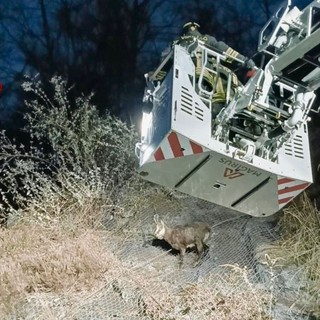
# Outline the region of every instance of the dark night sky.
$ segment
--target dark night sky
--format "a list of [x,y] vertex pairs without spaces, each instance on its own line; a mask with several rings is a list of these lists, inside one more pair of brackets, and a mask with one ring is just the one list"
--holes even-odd
[[[0,41],[0,82],[4,83],[3,99],[0,100],[0,111],[11,109],[18,103],[16,96],[14,93],[17,85],[17,74],[25,72],[30,68],[24,63],[24,57],[21,53],[8,37],[8,35],[1,38],[9,41],[6,43]],[[180,24],[177,23],[177,19],[171,20],[167,11],[167,7],[163,6],[161,11],[154,15],[153,14],[154,24],[162,25],[164,22],[168,24],[167,29],[166,37],[159,36],[155,42],[149,44],[149,49],[152,49],[159,55],[168,42],[170,37],[174,38],[179,29]],[[34,16],[34,20],[28,20],[28,22],[32,27],[32,24],[36,24],[38,19],[33,12],[32,6],[37,5],[39,2],[35,0],[19,0],[28,6],[27,14],[28,12],[29,18]],[[292,4],[297,6],[301,10],[312,1],[307,0],[292,0]],[[2,0],[0,4],[0,12],[4,10],[9,4],[16,2],[16,0]],[[0,29],[0,36],[7,32],[14,35],[14,28],[11,28],[11,25],[5,25],[6,29]],[[147,71],[143,69],[137,71],[136,78],[143,78],[143,73]],[[226,19],[232,19],[232,13],[230,10],[230,15],[228,15],[224,18],[226,24],[231,22]],[[244,6],[245,2],[239,0],[235,2],[234,8],[239,4]],[[187,3],[185,0],[177,1],[172,1],[172,3],[181,4]],[[148,64],[145,62],[146,56],[143,56],[141,66]],[[120,54],[122,55],[131,54],[127,50]],[[219,28],[221,34],[223,37],[224,33],[223,28]],[[136,92],[136,95],[140,97],[143,92]],[[230,43],[237,49],[237,43]],[[111,60],[104,63],[108,64],[115,62]],[[254,17],[254,19],[258,21],[262,17]],[[199,21],[200,24],[207,24],[203,21]],[[247,54],[251,54],[252,50],[248,50]],[[115,41],[116,34],[111,41]],[[228,42],[228,39],[221,39],[227,42]],[[256,48],[257,38],[254,45]],[[75,0],[71,1],[69,3],[76,2]],[[216,3],[212,2],[212,7]],[[230,28],[234,28],[232,24]],[[210,4],[207,8],[210,9]],[[4,46],[9,44],[9,46]],[[95,59],[91,57],[90,59]],[[2,113],[3,118],[4,113]]]

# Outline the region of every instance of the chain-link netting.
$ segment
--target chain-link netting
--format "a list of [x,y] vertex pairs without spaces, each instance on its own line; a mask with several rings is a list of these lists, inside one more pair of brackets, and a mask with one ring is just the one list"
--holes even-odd
[[[303,293],[306,283],[305,274],[297,268],[282,269],[278,267],[279,261],[273,260],[268,254],[279,237],[275,221],[277,216],[266,218],[255,218],[230,211],[210,203],[189,197],[178,198],[176,194],[168,196],[162,194],[148,201],[136,211],[125,217],[116,216],[108,223],[105,238],[105,246],[112,256],[113,263],[106,272],[104,282],[89,293],[61,297],[57,295],[43,293],[30,295],[30,299],[21,307],[19,319],[75,319],[79,320],[100,319],[121,319],[125,320],[146,319],[269,319],[283,320],[288,319],[313,319],[308,313],[308,304],[311,298]],[[156,227],[153,217],[156,212],[170,227],[195,221],[206,221],[212,228],[209,249],[199,265],[193,263],[197,256],[194,252],[187,252],[182,266],[179,268],[179,256],[163,241],[157,240],[152,236]]]

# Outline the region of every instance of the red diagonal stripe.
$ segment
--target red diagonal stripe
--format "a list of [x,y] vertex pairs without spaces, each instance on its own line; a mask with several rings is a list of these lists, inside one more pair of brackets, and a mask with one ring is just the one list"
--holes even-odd
[[278,180],[278,185],[281,184],[288,183],[294,181],[293,179],[287,178],[283,178]]
[[164,155],[162,151],[161,147],[159,147],[154,154],[154,157],[156,161],[163,160],[165,159]]
[[175,132],[171,132],[168,138],[169,143],[174,155],[174,157],[179,157],[184,156],[179,140],[177,134]]
[[279,190],[278,191],[279,196],[280,194],[284,194],[290,192],[298,190],[300,190],[304,189],[309,186],[309,183],[302,183],[304,184],[300,184],[295,186],[289,187]]
[[191,141],[190,142],[190,143],[192,150],[194,154],[201,153],[203,152],[203,148],[199,145]]
[[294,197],[289,197],[287,198],[279,199],[278,202],[279,205],[285,203],[286,203],[292,200]]

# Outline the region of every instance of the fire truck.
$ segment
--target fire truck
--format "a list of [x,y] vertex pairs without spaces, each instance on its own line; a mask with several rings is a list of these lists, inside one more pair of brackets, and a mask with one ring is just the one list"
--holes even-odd
[[[136,153],[139,159],[138,171],[141,177],[149,181],[234,210],[243,213],[258,217],[271,215],[280,210],[313,182],[308,132],[308,123],[311,112],[319,112],[319,108],[315,105],[316,91],[320,86],[320,0],[313,1],[301,11],[288,0],[286,4],[280,7],[260,31],[258,42],[258,52],[262,62],[253,75],[245,84],[241,83],[234,89],[232,80],[235,75],[233,71],[224,67],[229,57],[227,53],[215,50],[199,39],[195,39],[194,44],[188,48],[179,44],[173,45],[171,50],[151,75],[146,75],[146,85],[144,101],[148,101],[150,108],[145,108],[142,116],[141,139],[136,145]],[[224,74],[226,90],[226,102],[220,112],[213,118],[212,111],[216,85],[207,86],[208,79],[218,79],[221,75],[222,69]]]

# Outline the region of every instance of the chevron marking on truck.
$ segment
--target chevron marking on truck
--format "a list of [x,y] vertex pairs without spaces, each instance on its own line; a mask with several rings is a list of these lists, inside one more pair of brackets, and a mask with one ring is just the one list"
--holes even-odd
[[208,150],[207,149],[196,143],[183,136],[178,134],[175,132],[171,132],[167,137],[161,144],[161,145],[154,153],[154,159],[157,161],[168,159],[181,157],[189,155],[198,154]]
[[278,200],[279,208],[281,208],[284,206],[295,197],[310,185],[310,183],[301,181],[299,180],[294,180],[289,178],[278,176]]

